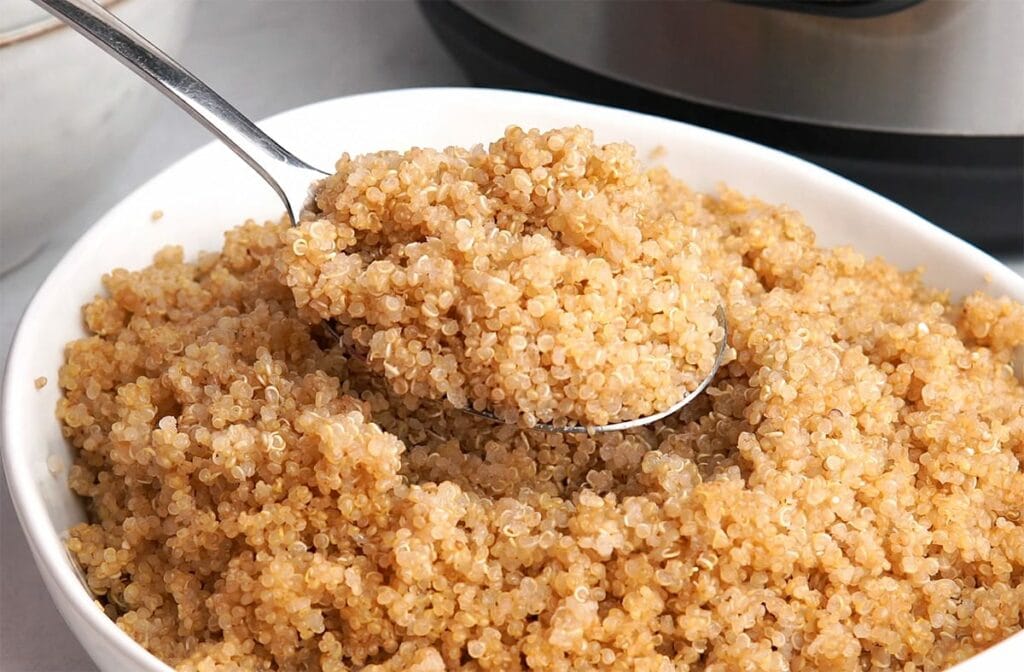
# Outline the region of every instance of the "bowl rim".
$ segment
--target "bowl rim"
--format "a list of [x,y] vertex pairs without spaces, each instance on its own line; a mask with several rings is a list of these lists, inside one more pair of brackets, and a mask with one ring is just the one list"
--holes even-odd
[[[25,376],[22,351],[31,349],[32,335],[28,329],[39,322],[45,297],[59,290],[55,282],[62,269],[96,238],[117,227],[123,210],[144,191],[186,163],[198,161],[211,151],[229,151],[214,139],[168,165],[131,191],[87,228],[48,273],[20,318],[11,342],[0,398],[4,401],[0,410],[0,454],[16,514],[54,603],[67,621],[66,608],[96,634],[149,672],[172,672],[171,667],[125,633],[97,605],[79,577],[65,549],[61,532],[54,527],[39,489],[33,484],[29,464],[29,455],[18,418],[25,403],[14,386]],[[1010,293],[1024,301],[1024,278],[977,248],[930,223],[908,209],[856,183],[796,156],[738,137],[675,120],[553,96],[509,90],[466,87],[413,87],[341,96],[291,108],[257,122],[261,125],[283,123],[289,115],[343,103],[394,103],[412,104],[409,99],[439,97],[462,101],[469,97],[477,98],[500,110],[502,102],[522,101],[584,112],[587,119],[615,118],[679,128],[741,151],[755,160],[769,161],[798,181],[827,186],[850,193],[871,208],[883,212],[918,237],[955,247],[961,256],[984,271],[1001,286],[1012,288]],[[1014,640],[1024,644],[1024,631],[1002,640],[986,651]]]

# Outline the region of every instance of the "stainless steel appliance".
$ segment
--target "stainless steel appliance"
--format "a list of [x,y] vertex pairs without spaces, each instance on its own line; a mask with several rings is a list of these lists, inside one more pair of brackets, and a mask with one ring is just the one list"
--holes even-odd
[[421,3],[427,17],[476,83],[545,91],[648,111],[737,134],[802,155],[889,196],[957,234],[993,251],[1024,250],[1024,0],[792,0],[780,2],[717,0],[690,1],[450,0]]

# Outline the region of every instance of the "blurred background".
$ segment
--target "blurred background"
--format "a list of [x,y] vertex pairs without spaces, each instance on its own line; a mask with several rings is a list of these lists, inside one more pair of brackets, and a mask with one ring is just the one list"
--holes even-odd
[[[316,100],[375,90],[417,86],[481,85],[542,91],[674,117],[755,140],[808,158],[881,192],[1024,271],[1024,0],[816,0],[671,2],[491,0],[103,0],[114,11],[151,38],[255,120]],[[203,129],[80,36],[49,21],[29,0],[0,0],[0,357],[4,359],[18,318],[42,280],[79,235],[120,199],[175,160],[211,139]],[[42,586],[0,479],[0,670],[87,672],[95,669],[61,620]]]

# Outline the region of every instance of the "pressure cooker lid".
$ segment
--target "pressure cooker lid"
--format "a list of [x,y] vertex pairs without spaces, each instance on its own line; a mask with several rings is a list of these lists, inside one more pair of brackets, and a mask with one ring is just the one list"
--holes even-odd
[[976,136],[1018,136],[1024,134],[1024,78],[1020,77],[1020,64],[1024,62],[1024,1],[956,2],[941,0],[791,0],[784,2],[713,0],[702,2],[547,2],[543,0],[452,0],[472,16],[505,36],[564,62],[613,79],[692,102],[793,121],[857,129],[929,135]]

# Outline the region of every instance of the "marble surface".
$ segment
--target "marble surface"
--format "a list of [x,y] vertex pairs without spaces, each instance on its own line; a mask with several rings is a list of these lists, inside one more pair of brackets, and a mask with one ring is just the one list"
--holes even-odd
[[[175,56],[254,119],[312,101],[358,92],[413,86],[466,84],[462,74],[429,30],[415,5],[408,1],[306,0],[199,0],[184,48]],[[96,669],[60,618],[35,569],[0,475],[0,669],[4,672],[89,672]],[[38,285],[75,239],[119,199],[173,161],[209,140],[209,135],[169,103],[161,100],[146,135],[120,164],[107,167],[111,178],[85,207],[75,212],[35,258],[0,278],[0,357],[5,358],[16,323]],[[1006,261],[1024,275],[1024,250],[1021,256]],[[0,104],[0,125],[3,121],[3,106],[14,103],[7,97]]]

